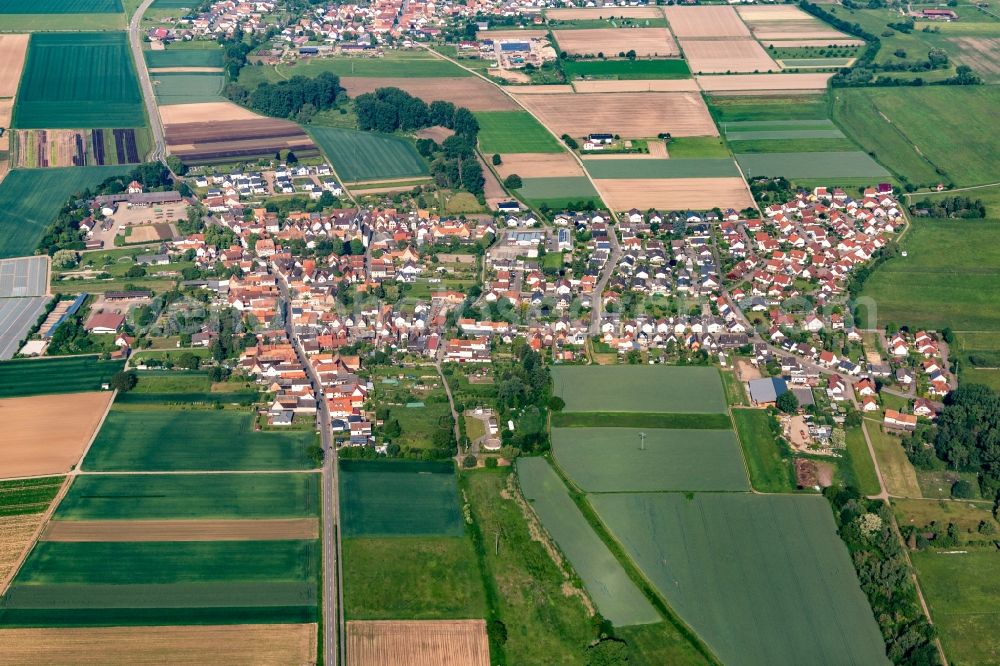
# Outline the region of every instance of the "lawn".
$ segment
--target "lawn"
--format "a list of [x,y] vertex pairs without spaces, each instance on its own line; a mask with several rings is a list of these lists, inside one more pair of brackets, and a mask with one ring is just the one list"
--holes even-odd
[[311,517],[319,513],[319,475],[311,473],[241,474],[235,473],[214,475],[185,474],[181,475],[81,475],[76,477],[54,516],[58,520],[146,520],[191,519],[269,519]]
[[686,62],[682,59],[664,59],[660,60],[616,60],[612,61],[592,60],[560,60],[564,72],[568,78],[614,79],[623,80],[634,80],[639,79],[648,80],[681,79],[690,78],[690,71]]
[[848,474],[853,476],[854,483],[863,495],[876,495],[881,492],[878,476],[862,430],[860,427],[846,429],[846,444],[850,466]]
[[1000,634],[995,630],[1000,618],[1000,560],[994,548],[951,554],[930,551],[913,553],[911,557],[915,566],[946,656],[952,664],[994,664],[1000,661]]
[[893,496],[904,497],[922,497],[921,491],[914,468],[908,459],[898,437],[885,432],[879,423],[868,420],[865,425],[873,446],[888,493]]
[[345,182],[371,181],[426,176],[429,172],[427,164],[417,152],[412,140],[396,136],[339,128],[311,127],[309,133],[331,162],[337,173]]
[[997,225],[996,220],[937,220],[917,219],[903,242],[909,256],[891,259],[880,266],[866,282],[861,296],[874,300],[874,311],[869,307],[868,317],[871,327],[881,327],[890,322],[917,327],[941,328],[945,326],[964,331],[1000,331],[1000,249],[995,242]]
[[14,110],[13,126],[21,128],[47,128],[140,127],[146,124],[144,108],[133,61],[124,32],[109,33],[36,33],[32,35]]
[[108,382],[115,373],[123,369],[125,363],[116,361],[101,361],[97,355],[62,358],[50,358],[15,360],[0,362],[0,398],[100,390],[102,384]]
[[465,532],[459,508],[459,499],[453,462],[377,461],[358,461],[342,460],[340,464],[340,495],[343,520],[342,530],[345,536],[459,536]]
[[732,158],[704,158],[674,159],[671,153],[671,159],[662,160],[652,159],[584,159],[584,163],[591,176],[596,179],[692,178],[739,177],[739,172]]
[[551,415],[551,427],[570,428],[590,428],[599,427],[612,428],[656,428],[726,430],[731,428],[729,417],[723,413],[716,414],[654,413],[612,412],[558,412]]
[[344,538],[343,546],[344,612],[348,620],[368,619],[372,620],[391,619],[423,620],[484,618],[485,602],[481,576],[471,541],[466,536],[434,537]]
[[718,370],[710,367],[644,366],[561,366],[552,369],[555,393],[566,401],[565,411],[606,411],[635,412],[724,413],[727,406]]
[[172,72],[168,73],[155,73],[151,75],[157,101],[161,105],[182,104],[221,101],[225,99],[222,94],[222,90],[225,84],[225,76],[221,73],[211,73],[205,72],[187,73]]
[[525,498],[531,505],[546,531],[550,534],[579,576],[600,613],[615,626],[656,623],[662,618],[632,581],[622,566],[589,524],[570,496],[564,484],[544,458],[520,458],[517,462],[518,479]]
[[0,481],[0,517],[33,514],[44,512],[57,494],[65,477],[44,477],[40,478]]
[[150,69],[157,68],[180,67],[224,67],[224,50],[212,44],[210,48],[189,49],[185,48],[177,49],[172,47],[162,51],[145,51],[144,55],[147,65]]
[[582,491],[590,493],[615,492],[691,491],[746,491],[749,487],[735,434],[728,430],[694,430],[654,429],[647,432],[639,428],[553,428],[552,445],[555,462]]
[[484,154],[527,153],[558,153],[564,150],[560,143],[535,118],[525,111],[490,111],[474,113],[480,127],[479,136],[479,147]]
[[134,166],[116,166],[112,167],[79,167],[36,169],[19,169],[9,172],[0,185],[0,209],[4,213],[0,220],[0,258],[30,255],[36,249],[46,230],[70,196],[100,183],[109,177],[129,173]]
[[765,410],[751,409],[734,409],[732,412],[741,444],[744,457],[754,491],[766,493],[776,493],[791,492],[795,490],[794,473],[790,460],[784,456],[778,443],[770,428],[771,414]]
[[736,159],[748,177],[765,176],[769,177],[782,176],[789,179],[812,179],[852,177],[869,177],[873,179],[888,177],[890,173],[864,152],[857,150],[844,152],[797,153],[761,153],[737,154]]
[[819,497],[733,493],[668,494],[612,494],[591,496],[591,502],[604,523],[681,618],[702,638],[723,663],[755,664],[840,663],[885,663],[883,640],[843,543],[839,539],[827,500]]
[[253,430],[254,414],[249,411],[151,409],[111,410],[84,461],[83,468],[89,471],[192,471],[301,470],[310,469],[315,465],[305,453],[309,446],[316,443],[316,435],[311,432],[259,432]]
[[1000,88],[993,86],[917,87],[839,89],[834,94],[834,118],[845,132],[876,155],[877,159],[898,174],[906,177],[914,184],[933,185],[942,180],[963,186],[997,182],[997,166],[993,156],[1000,151],[1000,137],[995,133],[981,131],[980,119],[987,117],[1000,105]]

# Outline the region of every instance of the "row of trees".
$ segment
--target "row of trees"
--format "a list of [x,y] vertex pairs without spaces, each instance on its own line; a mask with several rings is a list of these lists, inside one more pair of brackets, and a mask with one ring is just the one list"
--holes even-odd
[[295,76],[288,80],[271,83],[260,83],[252,92],[237,83],[231,83],[226,86],[225,93],[228,98],[257,112],[267,116],[305,120],[303,114],[311,118],[316,112],[336,107],[340,96],[344,91],[340,84],[339,77],[328,72],[324,72],[315,77]]
[[919,214],[931,217],[946,218],[982,219],[986,217],[986,207],[981,199],[974,199],[964,196],[953,196],[934,200],[926,198],[910,206],[910,214]]

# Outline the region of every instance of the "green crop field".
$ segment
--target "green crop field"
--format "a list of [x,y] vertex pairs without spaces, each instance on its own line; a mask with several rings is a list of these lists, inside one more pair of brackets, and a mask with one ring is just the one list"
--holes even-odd
[[771,139],[837,139],[845,137],[839,129],[787,129],[780,130],[727,131],[727,139],[731,141],[737,141]]
[[594,60],[564,60],[560,61],[564,72],[569,79],[578,78],[610,79],[627,80],[657,80],[690,78],[690,71],[686,62],[682,59],[666,59],[662,60],[637,60],[633,61],[625,60],[608,61]]
[[233,474],[212,475],[185,474],[181,475],[81,475],[76,477],[53,518],[59,520],[132,520],[272,518],[295,518],[317,516],[319,509],[319,475],[313,473]]
[[260,394],[255,392],[183,392],[175,391],[162,393],[142,392],[131,392],[119,395],[116,402],[117,406],[128,405],[137,405],[224,404],[236,404],[248,406],[255,402]]
[[0,210],[4,211],[0,219],[0,258],[4,258],[29,255],[33,253],[46,230],[70,196],[98,184],[110,176],[129,173],[134,167],[128,166],[108,167],[81,167],[34,169],[18,169],[10,172],[0,184]]
[[995,664],[1000,656],[1000,635],[995,629],[1000,618],[1000,560],[995,549],[989,549],[947,554],[931,550],[912,553],[911,556],[946,655],[952,664]]
[[124,362],[112,361],[101,361],[97,355],[65,358],[51,358],[16,360],[0,362],[0,398],[60,393],[67,393],[100,390],[102,383],[108,382],[115,373],[123,370]]
[[820,497],[736,493],[670,494],[604,494],[589,498],[601,518],[641,570],[683,620],[706,642],[721,662],[768,666],[777,663],[886,664],[882,638],[846,549],[837,535],[829,503]]
[[38,31],[57,31],[76,32],[84,30],[89,31],[121,31],[127,28],[126,17],[124,13],[105,12],[101,13],[75,13],[23,14],[3,14],[0,23],[0,33],[24,33]]
[[221,101],[225,99],[222,94],[222,90],[225,84],[225,76],[221,73],[210,73],[206,72],[188,73],[171,72],[167,73],[156,73],[151,75],[157,102],[161,105],[182,104]]
[[564,484],[544,458],[520,458],[517,462],[517,472],[523,495],[538,516],[545,530],[549,533],[575,569],[600,613],[616,626],[654,623],[660,621],[660,615],[631,580],[625,570],[591,527],[568,493]]
[[524,178],[522,188],[515,190],[519,196],[530,202],[537,203],[546,203],[551,207],[560,207],[556,204],[565,201],[584,201],[593,200],[600,201],[598,194],[585,176],[573,177]]
[[834,68],[845,67],[850,64],[853,58],[784,58],[780,60],[784,69],[797,67],[810,68]]
[[652,429],[647,432],[638,428],[553,428],[552,433],[552,447],[556,463],[581,490],[587,493],[673,491],[745,491],[750,489],[736,437],[731,430],[698,430]]
[[730,123],[753,121],[790,121],[797,120],[820,121],[828,119],[826,95],[793,95],[756,96],[709,96],[708,101],[709,109],[720,126]]
[[851,177],[885,178],[891,174],[864,152],[858,150],[849,152],[793,153],[767,153],[737,154],[736,158],[747,177],[765,176],[769,177],[782,176],[789,179],[813,179]]
[[47,477],[6,481],[0,481],[0,517],[41,513],[45,511],[58,492],[65,477]]
[[522,111],[491,111],[474,113],[480,126],[479,137],[479,146],[484,154],[501,153],[558,153],[564,150],[560,143],[529,113]]
[[731,158],[702,158],[680,159],[589,159],[584,158],[584,163],[591,176],[597,179],[685,178],[739,177],[739,172]]
[[144,108],[133,61],[124,32],[111,33],[34,33],[31,38],[24,70],[15,103],[13,126],[23,128],[141,127],[146,124]]
[[298,470],[311,469],[314,465],[305,452],[317,440],[313,432],[259,432],[253,430],[254,416],[252,412],[206,410],[130,409],[126,411],[114,409],[109,413],[83,464],[83,468],[89,471],[125,471]]
[[714,414],[696,413],[691,414],[670,412],[660,413],[613,412],[559,412],[551,414],[551,426],[555,428],[592,428],[596,427],[613,428],[649,428],[726,430],[731,428],[731,423],[727,414],[723,413]]
[[770,492],[774,493],[791,492],[795,489],[792,464],[784,457],[769,423],[773,417],[766,411],[755,409],[734,409],[732,412],[753,487],[757,492]]
[[28,3],[23,0],[0,0],[0,14],[58,14],[115,13],[124,12],[120,0],[32,0]]
[[938,220],[916,219],[903,242],[909,256],[891,259],[880,266],[866,282],[862,295],[874,301],[874,311],[868,307],[869,326],[880,327],[890,322],[917,327],[939,328],[947,326],[964,331],[1000,331],[1000,250],[995,241],[998,222],[994,220]]
[[372,181],[424,176],[429,173],[427,164],[417,152],[413,141],[400,137],[340,128],[310,127],[310,134],[331,162],[340,177],[346,182]]
[[[857,147],[854,143],[845,138],[815,138],[813,139],[773,139],[751,140],[729,140],[729,145],[733,152],[738,154],[759,153],[839,153],[855,151]],[[869,179],[865,184],[871,183]]]
[[[948,86],[918,88],[913,87],[854,89],[838,89],[834,94],[834,118],[849,136],[876,155],[877,159],[898,174],[919,185],[933,185],[943,180],[962,186],[997,182],[997,167],[993,156],[1000,151],[1000,137],[995,133],[980,131],[980,119],[987,117],[1000,105],[1000,86]],[[936,174],[936,168],[946,175]]]
[[718,369],[708,367],[646,366],[557,366],[552,369],[555,393],[566,401],[565,412],[588,411],[710,413],[724,413],[727,406]]
[[340,461],[340,491],[343,520],[342,530],[346,536],[411,536],[428,535],[457,536],[463,534],[464,528],[460,512],[454,466],[452,462],[377,461]]
[[371,619],[404,619],[417,620],[482,618],[486,614],[482,579],[471,541],[465,535],[432,537],[345,538],[343,545],[344,593],[345,616],[348,620]]
[[152,4],[152,9],[168,9],[187,8],[191,8],[194,0],[154,0]]
[[188,49],[184,48],[180,49],[171,48],[161,51],[145,51],[144,55],[148,68],[184,67],[224,67],[224,49],[214,46],[210,48]]

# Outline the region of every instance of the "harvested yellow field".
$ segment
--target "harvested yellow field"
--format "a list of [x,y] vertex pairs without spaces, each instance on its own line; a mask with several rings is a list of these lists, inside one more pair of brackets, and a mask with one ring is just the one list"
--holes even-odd
[[[0,99],[0,127],[9,128],[12,115],[14,99]],[[0,138],[0,150],[5,151],[9,149],[11,132],[6,130]],[[0,160],[0,168],[6,168],[8,164],[8,160]]]
[[299,519],[231,520],[107,520],[85,521],[52,521],[47,525],[39,539],[46,541],[71,542],[147,542],[170,541],[248,541],[317,539],[319,535],[318,521],[313,518]]
[[602,198],[612,209],[621,211],[637,208],[641,210],[652,208],[668,211],[691,210],[708,210],[715,207],[725,209],[732,208],[738,211],[755,205],[742,179],[737,177],[720,178],[628,179],[600,179],[594,181]]
[[693,136],[718,136],[718,131],[700,95],[686,92],[680,93],[654,92],[650,93],[608,93],[517,96],[520,103],[533,113],[557,135],[568,134],[575,137],[583,137],[590,133],[608,132],[631,138],[654,137],[663,132],[670,132],[674,137]]
[[692,73],[761,72],[781,69],[757,41],[750,39],[712,40],[696,40],[682,39],[681,44]]
[[510,93],[523,95],[536,94],[548,94],[573,93],[574,89],[572,85],[564,84],[554,84],[552,85],[534,85],[512,86],[505,86],[503,89]]
[[568,153],[519,153],[503,154],[502,163],[495,168],[503,179],[514,173],[523,178],[565,177],[585,175],[578,162]]
[[579,93],[620,92],[698,92],[698,85],[691,79],[649,80],[637,80],[582,80],[573,82],[573,88]]
[[163,125],[241,120],[255,120],[260,119],[264,117],[230,102],[210,102],[202,103],[160,106],[159,110]]
[[12,398],[0,400],[0,421],[3,425],[3,435],[0,439],[0,477],[4,478],[65,473],[77,464],[103,418],[113,393],[105,391],[83,393]]
[[490,39],[494,40],[511,39],[527,39],[540,38],[544,39],[548,34],[546,30],[540,29],[516,29],[512,30],[490,30],[477,32],[477,40],[481,40]]
[[866,43],[863,40],[851,39],[762,39],[761,42],[765,47],[813,47],[862,46]]
[[733,8],[729,6],[685,6],[671,5],[663,8],[672,32],[678,38],[692,37],[711,38],[738,37],[750,37],[750,31]]
[[317,628],[316,624],[284,624],[280,625],[263,625],[108,627],[45,629],[0,629],[3,663],[8,666],[46,664],[101,665],[106,664],[193,665],[212,664],[216,665],[315,664],[317,659],[316,638]]
[[36,513],[34,514],[0,517],[0,585],[10,575],[31,542],[44,517],[44,513]]
[[793,5],[747,5],[745,6],[738,6],[736,10],[740,17],[750,24],[756,21],[775,21],[806,20],[813,19],[810,15]]
[[618,7],[596,8],[580,8],[571,7],[567,8],[546,9],[545,15],[546,19],[564,20],[586,20],[620,18],[647,19],[662,19],[663,15],[657,7]]
[[561,50],[574,55],[587,56],[595,56],[602,52],[607,57],[614,57],[633,49],[638,57],[667,57],[679,55],[679,51],[676,43],[666,28],[614,28],[602,29],[554,30],[553,35]]
[[347,666],[489,666],[489,649],[484,620],[447,620],[443,621],[352,621],[347,623]]
[[0,35],[0,97],[15,97],[25,61],[30,34],[10,34],[8,35]]
[[755,74],[712,76],[697,76],[696,80],[699,86],[706,92],[739,92],[780,91],[808,91],[825,89],[832,73],[777,73],[773,74]]
[[429,103],[436,100],[449,101],[473,111],[504,110],[517,110],[518,108],[512,100],[495,86],[479,78],[471,77],[438,78],[344,77],[341,83],[351,97],[371,92],[379,88],[394,87],[401,89]]

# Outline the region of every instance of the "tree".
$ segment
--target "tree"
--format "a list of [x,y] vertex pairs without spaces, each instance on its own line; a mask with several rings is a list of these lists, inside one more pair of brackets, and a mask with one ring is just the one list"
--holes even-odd
[[963,479],[955,482],[951,488],[951,497],[958,499],[972,499],[975,495],[974,489],[971,483]]
[[464,457],[462,463],[464,468],[475,468],[477,464],[477,459],[474,455],[470,454]]
[[359,239],[355,238],[350,241],[350,254],[354,256],[359,256],[364,255],[365,251],[363,242]]
[[184,369],[197,370],[200,364],[200,358],[194,354],[189,352],[185,352],[178,357],[176,363],[177,367]]
[[498,154],[493,154],[492,158],[491,159],[492,163],[494,166],[498,166],[502,164],[502,159],[500,155]]
[[76,267],[78,260],[78,253],[74,250],[58,250],[53,256],[52,261],[53,265],[58,268],[65,269]]
[[393,419],[384,425],[383,433],[385,437],[390,438],[398,437],[402,432],[401,425],[397,419]]
[[509,174],[504,181],[505,187],[509,189],[520,189],[523,185],[521,177],[517,174]]
[[799,406],[799,402],[793,391],[787,391],[776,398],[776,405],[782,412],[790,414],[796,412]]
[[136,386],[138,380],[136,374],[132,372],[126,372],[122,371],[114,374],[111,379],[110,384],[111,388],[120,392],[124,393],[129,391]]
[[587,648],[586,655],[586,662],[587,666],[625,666],[628,662],[628,650],[627,643],[621,640],[613,638],[604,638]]
[[549,398],[548,405],[549,409],[554,412],[561,412],[565,407],[565,400],[558,396],[553,396]]

